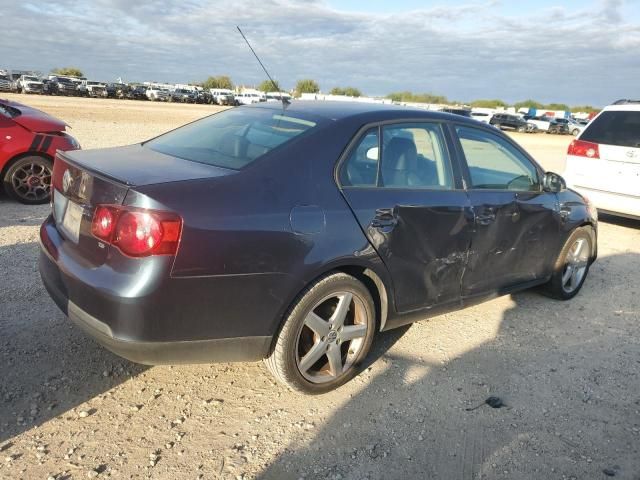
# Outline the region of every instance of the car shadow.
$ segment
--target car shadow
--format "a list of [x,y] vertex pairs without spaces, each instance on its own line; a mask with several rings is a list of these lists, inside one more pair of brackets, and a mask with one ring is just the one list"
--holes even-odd
[[145,366],[134,364],[115,356],[95,343],[70,323],[50,298],[39,279],[37,261],[39,248],[37,242],[19,242],[0,248],[0,380],[0,443],[66,412],[74,416],[80,412],[70,412],[78,405],[108,390],[145,370]]
[[[640,313],[639,288],[627,288],[640,269],[640,256],[633,254],[607,256],[606,269],[595,264],[581,293],[568,303],[549,299],[529,290],[450,315],[418,323],[386,349],[378,347],[373,357],[384,354],[382,371],[362,382],[363,387],[312,434],[293,440],[257,477],[261,479],[397,479],[418,478],[467,479],[490,478],[605,478],[608,474],[635,480],[640,469],[637,433],[640,422],[637,414],[640,403],[637,388],[640,371],[638,336]],[[472,341],[488,330],[492,333],[481,343],[461,353],[454,353],[459,342]],[[502,408],[492,408],[484,402],[493,395],[505,403]],[[424,345],[424,355],[415,356],[416,345]],[[610,308],[602,308],[602,299],[612,299]]]

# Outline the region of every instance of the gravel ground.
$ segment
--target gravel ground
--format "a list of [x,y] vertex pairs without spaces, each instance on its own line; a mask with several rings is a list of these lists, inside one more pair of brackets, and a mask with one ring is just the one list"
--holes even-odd
[[[275,384],[260,363],[145,368],[118,358],[85,337],[65,319],[43,289],[37,271],[37,231],[49,207],[27,207],[0,198],[0,478],[48,479],[117,478],[405,479],[410,478],[598,479],[606,477],[640,480],[640,285],[640,223],[606,218],[601,222],[599,260],[592,268],[582,292],[571,302],[552,301],[533,292],[520,293],[377,336],[368,365],[360,376],[336,392],[313,398],[298,396]],[[214,107],[84,99],[17,97],[67,120],[85,148],[135,142],[214,111]],[[516,137],[550,169],[560,170],[569,139],[539,134]],[[491,395],[498,395],[507,406],[495,410],[486,405],[467,412]]]

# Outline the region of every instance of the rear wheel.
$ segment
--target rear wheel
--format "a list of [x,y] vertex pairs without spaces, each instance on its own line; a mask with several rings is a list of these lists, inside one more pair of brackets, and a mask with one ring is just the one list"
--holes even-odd
[[266,365],[278,381],[297,391],[308,394],[321,394],[339,387],[355,376],[358,366],[368,353],[374,336],[376,321],[374,304],[368,289],[352,276],[342,273],[335,273],[324,277],[313,284],[300,295],[290,310],[270,354],[265,360]]
[[48,202],[50,198],[51,181],[52,173],[52,162],[46,158],[38,156],[28,156],[15,161],[9,168],[4,177],[4,183],[5,191],[12,197],[18,201],[25,204],[40,204]]
[[543,286],[543,293],[556,299],[567,300],[573,298],[579,291],[582,287],[589,271],[591,261],[594,250],[592,231],[591,227],[579,227],[570,236],[562,249],[554,267],[554,272],[549,282]]
[[524,126],[520,126],[517,128],[517,132],[524,133],[526,131],[526,127]]

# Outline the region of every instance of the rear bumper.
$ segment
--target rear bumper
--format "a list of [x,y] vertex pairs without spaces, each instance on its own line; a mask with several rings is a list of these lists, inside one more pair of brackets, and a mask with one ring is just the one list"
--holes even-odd
[[640,219],[640,197],[632,196],[594,189],[584,187],[576,185],[568,185],[572,188],[584,195],[602,212],[631,218]]
[[150,365],[166,364],[226,362],[241,361],[257,361],[263,358],[270,347],[271,337],[244,337],[215,339],[191,341],[157,342],[132,341],[119,339],[114,337],[108,326],[81,309],[71,302],[67,302],[67,317],[95,340],[114,353],[133,362]]
[[41,228],[39,269],[45,287],[59,308],[76,324],[97,341],[116,354],[135,362],[147,364],[166,364],[244,361],[257,361],[267,356],[276,324],[278,306],[270,296],[269,287],[260,281],[274,282],[265,274],[257,280],[232,278],[167,279],[152,283],[137,296],[117,291],[117,286],[124,286],[123,291],[131,293],[131,285],[125,281],[138,282],[145,276],[139,271],[129,277],[105,267],[90,268],[74,259],[49,218]]

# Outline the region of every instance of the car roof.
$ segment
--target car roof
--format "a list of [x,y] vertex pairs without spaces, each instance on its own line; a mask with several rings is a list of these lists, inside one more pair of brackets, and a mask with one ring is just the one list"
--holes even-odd
[[[286,111],[290,113],[298,113],[312,115],[330,120],[338,120],[350,117],[365,117],[365,121],[380,121],[391,120],[405,117],[438,120],[454,120],[458,122],[467,122],[474,125],[480,123],[471,118],[449,113],[392,104],[384,104],[364,102],[344,101],[330,101],[296,100],[286,105]],[[282,104],[278,102],[265,102],[241,108],[260,108],[274,110],[282,110]]]
[[640,111],[640,103],[617,103],[605,107],[603,110],[606,111]]

